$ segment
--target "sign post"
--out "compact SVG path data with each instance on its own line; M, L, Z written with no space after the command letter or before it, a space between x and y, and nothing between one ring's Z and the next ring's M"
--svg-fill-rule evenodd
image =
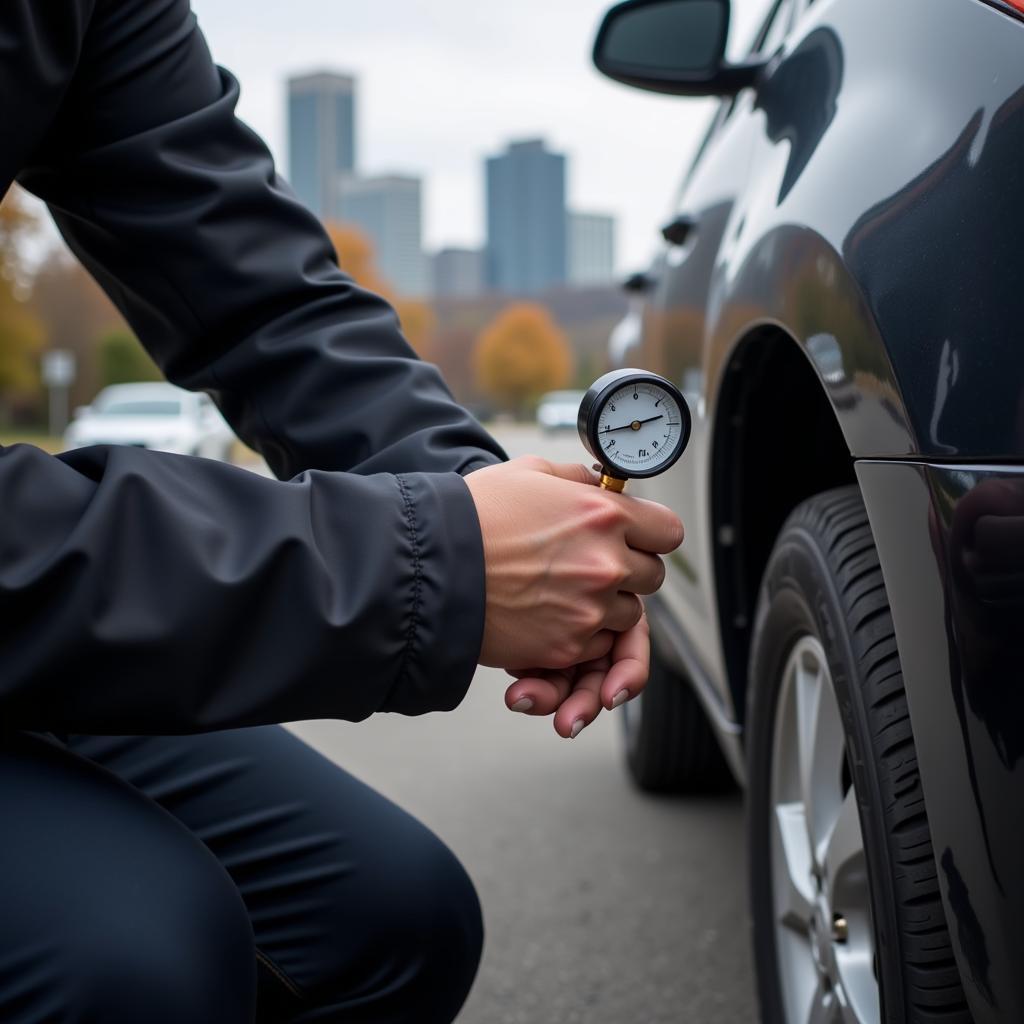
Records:
M42 359L42 378L49 391L49 431L52 436L61 436L69 423L69 392L76 375L76 362L75 355L71 350L53 349L44 353Z

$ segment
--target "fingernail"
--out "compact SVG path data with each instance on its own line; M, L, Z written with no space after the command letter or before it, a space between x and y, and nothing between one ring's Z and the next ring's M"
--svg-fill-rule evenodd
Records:
M572 727L570 738L575 739L583 729L587 723L581 718L575 721Z
M517 712L529 712L534 706L534 702L531 698L523 697L511 706L511 710Z
M617 708L629 700L630 694L627 689L623 689L616 694L612 702L612 709Z

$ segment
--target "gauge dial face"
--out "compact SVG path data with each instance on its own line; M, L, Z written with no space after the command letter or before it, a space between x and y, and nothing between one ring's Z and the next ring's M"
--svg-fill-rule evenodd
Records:
M597 414L593 437L600 449L600 457L607 467L627 476L652 476L669 467L679 455L687 440L687 423L676 399L667 389L651 380L627 382L607 396Z

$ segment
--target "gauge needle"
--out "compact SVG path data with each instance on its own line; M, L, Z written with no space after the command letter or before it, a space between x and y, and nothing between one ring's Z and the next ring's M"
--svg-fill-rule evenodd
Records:
M663 419L663 415L652 417L646 419L637 421L635 420L625 425L613 428L606 428L602 433L614 432L629 429L637 430L641 425L658 420Z

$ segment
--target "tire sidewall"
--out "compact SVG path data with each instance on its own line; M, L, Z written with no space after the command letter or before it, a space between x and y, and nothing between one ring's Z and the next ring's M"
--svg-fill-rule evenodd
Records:
M849 763L858 802L866 858L884 1022L903 1021L902 968L880 789L871 749L869 725L845 613L826 557L813 533L804 526L792 525L785 528L765 573L751 648L748 706L748 837L754 948L764 1024L785 1023L775 935L774 904L771 875L771 770L777 705L785 666L796 643L807 634L816 637L824 648L845 733Z

